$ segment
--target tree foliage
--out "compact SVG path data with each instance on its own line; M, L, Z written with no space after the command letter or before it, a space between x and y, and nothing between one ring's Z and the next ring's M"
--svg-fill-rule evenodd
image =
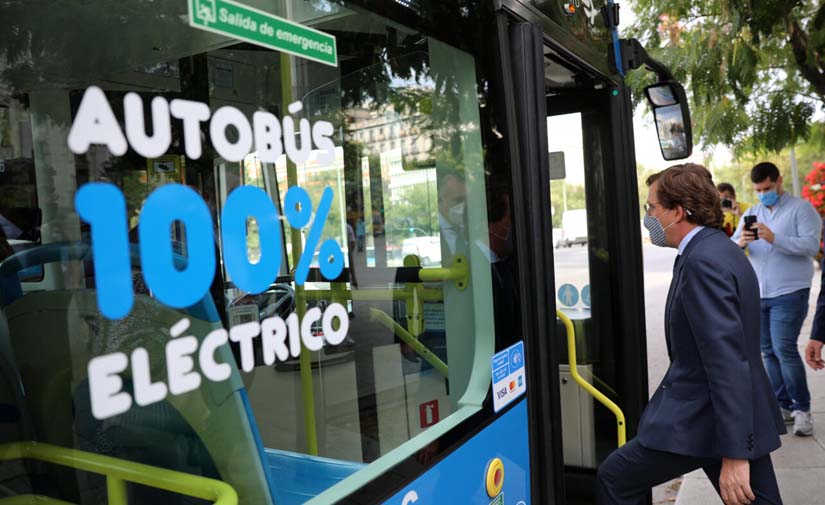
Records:
M817 0L632 0L637 19L631 34L640 39L653 57L665 63L679 80L687 84L697 140L704 145L724 144L733 148L735 154L775 152L808 138L815 111L825 103L825 4ZM653 78L649 72L638 69L629 77L636 90Z

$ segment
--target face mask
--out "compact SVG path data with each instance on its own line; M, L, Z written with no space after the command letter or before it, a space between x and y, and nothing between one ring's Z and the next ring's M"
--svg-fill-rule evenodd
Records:
M763 193L758 194L758 198L762 204L769 207L774 205L779 201L779 196L775 190L771 190Z
M451 223L455 225L462 225L464 220L465 203L463 202L448 209L448 215L446 216Z
M660 222L654 217L650 215L645 215L644 220L644 226L649 232L652 245L653 244L660 247L667 247L665 230L675 224L675 221L670 224L666 227L662 227Z

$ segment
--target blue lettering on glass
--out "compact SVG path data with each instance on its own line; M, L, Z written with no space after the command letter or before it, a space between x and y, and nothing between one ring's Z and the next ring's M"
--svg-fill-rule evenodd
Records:
M212 217L208 207L201 197L191 188L177 184L170 184L161 187L151 193L144 204L139 223L139 236L141 263L144 278L157 299L170 307L183 308L191 306L198 302L208 290L212 282L216 265ZM184 225L187 255L185 265L181 270L175 263L175 254L171 238L171 229L176 220Z
M175 308L184 308L194 305L206 295L213 280L216 264L213 222L208 206L193 189L179 184L168 184L157 189L147 199L140 214L139 230L140 256L143 275L149 289L160 302ZM222 213L221 231L226 268L238 287L250 293L259 293L267 289L277 276L282 258L282 230L277 209L266 193L258 188L243 186L234 190L228 197ZM79 217L90 224L98 303L101 314L110 319L119 319L128 315L134 302L125 199L120 189L110 183L89 183L79 189L74 200ZM295 273L295 284L304 285L333 200L333 190L327 186L324 190ZM308 193L302 188L293 187L286 193L284 214L290 225L295 229L305 228L313 217L312 203ZM329 280L336 279L344 269L343 251L334 239L328 239L319 245L319 266L322 276ZM247 221L250 217L257 221L262 255L257 263L249 261L247 245ZM185 255L173 248L171 231L175 222L183 224Z
M222 212L221 229L225 263L227 270L235 284L241 289L254 294L265 291L277 277L280 266L282 250L281 226L277 209L268 195L259 188L251 186L241 186L234 190L229 196ZM259 261L253 264L249 261L247 243L247 217L254 217L258 226L261 252Z
M90 183L80 187L75 196L75 207L80 218L91 224L91 235L98 303L101 312L110 319L118 319L126 316L131 309L133 302L133 291L131 273L131 263L128 239L126 204L123 194L116 186L108 183Z
M318 246L325 222L328 216L333 198L333 190L327 186L324 190L305 244L305 249L299 260L295 273L295 283L302 286L307 278L309 269L314 256L314 250ZM295 228L302 228L308 225L312 214L311 200L308 194L302 187L291 187L285 196L284 213L291 226ZM319 251L319 267L323 276L328 279L337 278L343 270L344 264L343 254L338 244L332 239L328 239L321 244Z

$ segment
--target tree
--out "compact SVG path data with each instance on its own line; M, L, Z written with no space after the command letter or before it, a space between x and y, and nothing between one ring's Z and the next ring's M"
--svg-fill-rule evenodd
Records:
M561 228L563 214L565 210L573 210L586 208L585 189L584 185L574 185L562 180L553 180L550 185L552 210L552 224L553 228ZM566 209L564 204L566 198Z
M686 82L690 93L695 134L702 145L724 144L733 148L735 154L777 152L809 137L811 124L816 108L825 105L825 4L817 0L631 0L638 20L631 31L648 49L652 56L666 64L680 81ZM654 78L648 71L637 70L629 77L636 90Z

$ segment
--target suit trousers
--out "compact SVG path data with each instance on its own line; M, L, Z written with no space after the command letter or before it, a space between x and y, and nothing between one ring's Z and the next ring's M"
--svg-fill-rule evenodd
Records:
M701 458L648 449L634 439L611 454L601 465L598 471L597 494L597 504L602 505L641 505L651 488L697 469L702 468L718 493L720 488L718 484L721 467L721 459ZM750 486L757 499L751 503L757 505L781 505L782 503L772 463L769 454L750 461Z

